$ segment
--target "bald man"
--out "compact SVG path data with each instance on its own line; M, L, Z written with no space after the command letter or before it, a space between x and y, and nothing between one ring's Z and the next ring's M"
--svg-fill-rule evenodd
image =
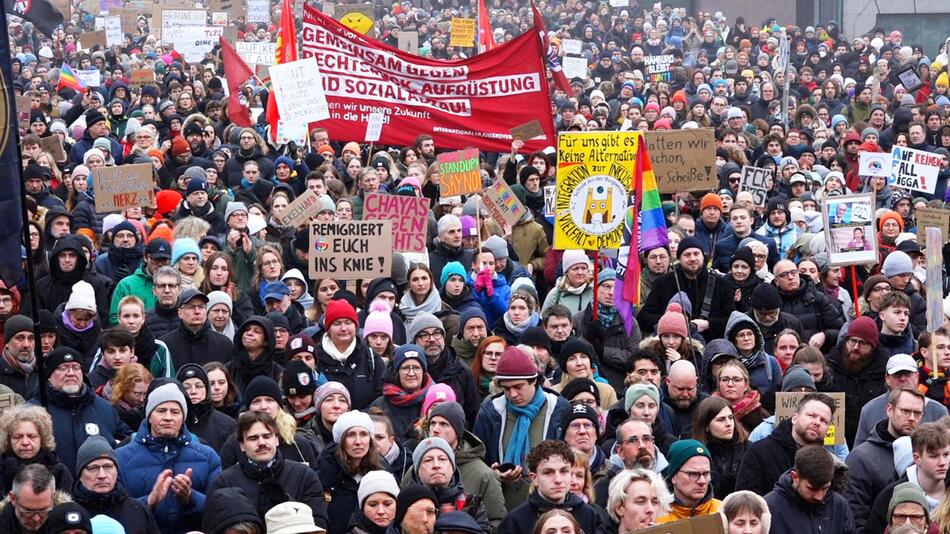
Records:
M839 330L846 322L843 312L822 290L818 289L810 278L799 274L797 266L791 260L781 260L773 266L774 284L779 290L782 301L781 311L785 312L797 317L802 323L802 339L807 341L809 345L827 353L837 341Z
M670 408L672 428L668 429L670 433L680 439L690 437L693 415L696 408L708 395L699 391L698 384L698 374L694 365L688 360L682 359L671 363L668 376L663 381L663 402Z

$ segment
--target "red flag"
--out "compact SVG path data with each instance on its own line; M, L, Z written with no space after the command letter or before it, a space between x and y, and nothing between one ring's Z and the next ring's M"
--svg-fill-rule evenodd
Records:
M487 11L484 0L479 0L479 15L478 19L479 29L479 42L478 44L481 52L488 51L494 49L497 45L494 39L490 23L488 11Z
M546 56L547 61L547 65L552 74L556 86L562 91L569 94L571 93L571 88L570 83L562 69L556 50L552 45L542 16L532 0L532 8L534 19L534 26L539 32L542 43L542 49Z
M223 36L219 38L229 95L227 107L227 115L233 124L243 127L249 127L253 124L249 108L246 101L242 101L241 85L253 76L253 72Z
M280 27L278 32L275 56L275 64L280 64L292 62L298 60L298 49L293 14L293 0L282 0ZM271 92L268 99L266 113L266 117L271 129L270 135L272 140L276 140L277 126L280 117L274 93Z

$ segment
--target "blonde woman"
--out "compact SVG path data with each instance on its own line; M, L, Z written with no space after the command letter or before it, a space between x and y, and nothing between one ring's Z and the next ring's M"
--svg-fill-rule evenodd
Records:
M0 488L5 494L12 490L12 483L15 475L19 468L28 464L41 464L48 468L56 480L56 487L68 490L72 488L74 478L68 469L57 457L52 418L46 410L39 406L21 404L4 412L0 418L0 457L3 461L4 469L0 470ZM28 440L23 436L36 436Z

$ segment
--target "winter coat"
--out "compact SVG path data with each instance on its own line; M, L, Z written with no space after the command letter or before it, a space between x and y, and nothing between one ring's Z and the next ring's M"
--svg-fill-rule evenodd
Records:
M130 496L118 480L111 492L103 494L96 493L84 487L79 480L72 487L73 501L82 506L89 512L90 516L105 515L114 519L123 525L127 534L157 534L161 532L150 508L145 504Z
M28 400L39 394L39 386L40 382L38 373L34 368L28 375L24 375L19 371L14 369L4 358L0 357L0 384L8 387L16 394Z
M771 391L780 389L783 373L777 359L763 351L764 339L758 325L747 315L741 312L733 311L728 320L724 335L724 339L731 340L740 329L750 329L755 333L756 344L753 350L755 357L754 363L746 367L750 377L749 385L757 390L763 395Z
M93 230L97 236L102 236L103 223L107 213L101 213L96 211L95 206L95 192L86 190L80 193L77 198L77 201L72 211L74 222L73 228L76 230L85 228Z
M449 509L466 513L479 524L484 532L491 532L492 530L484 504L480 495L466 490L462 484L459 472L456 468L449 483L445 486L427 486L437 496L436 504L439 509ZM411 470L408 474L410 484L426 485L418 478L417 470Z
M798 449L798 445L791 436L792 428L790 419L783 421L776 426L771 435L757 442L748 445L736 475L735 490L749 490L761 495L768 493L783 474L794 465L794 456Z
M481 400L477 385L470 369L462 363L450 346L446 346L436 362L428 362L428 372L434 383L440 383L450 386L456 394L457 401L463 408L469 426L474 420L478 413Z
M732 228L728 221L721 219L713 229L708 228L701 218L697 217L695 221L695 237L699 242L706 257L709 258L716 244L719 240L732 234L733 232Z
M162 338L168 334L180 328L181 324L181 320L178 314L178 310L177 305L170 308L166 308L156 301L154 308L146 311L146 324L150 332L157 338Z
M484 461L486 449L481 440L469 431L464 431L455 450L455 461L463 486L470 493L481 497L492 529L497 529L507 512L501 482L495 473Z
M101 435L114 444L133 432L119 418L111 404L97 395L91 387L84 386L81 393L75 397L53 388L47 384L47 410L51 416L57 448L57 454L60 460L72 474L76 472L76 454L81 444L91 435ZM30 400L30 404L39 405L39 398Z
M733 440L723 441L710 437L706 445L712 456L711 468L713 493L715 498L721 500L734 491L737 477L742 460L747 448L748 442L740 442L736 439L737 433L734 433Z
M504 444L506 423L508 417L507 400L503 393L483 400L473 427L473 433L484 443L486 450L484 461L489 465L502 462L506 443ZM570 408L569 403L562 397L550 391L544 391L546 403L543 409L533 421L531 426L541 425L541 433L542 439L560 439L562 435L562 422Z
M236 149L233 153L232 157L226 161L223 174L228 188L235 188L240 186L243 175L244 164L248 161L253 160L258 163L260 172L259 181L266 181L270 180L274 173L274 163L269 157L261 153L260 147L255 146L250 153L245 154L242 150Z
M189 403L186 424L189 431L199 437L203 443L211 447L216 451L220 451L227 440L236 430L236 423L235 419L214 408L209 395L206 399L197 405Z
M318 472L325 494L329 499L326 506L326 510L328 518L327 534L343 534L347 532L348 521L353 512L359 509L359 502L357 494L359 483L348 473L340 462L336 454L339 444L331 443L321 453L318 460Z
M578 294L572 293L563 289L567 284L565 277L561 277L556 282L554 287L550 290L545 298L541 310L545 311L554 305L559 304L564 306L573 313L581 312L590 305L594 300L593 283L586 284L584 290Z
M105 277L88 270L89 265L84 255L81 239L77 236L69 234L63 236L55 242L49 256L49 274L37 280L36 287L37 303L40 309L46 309L52 313L62 304L67 302L72 291L72 285L81 280L92 285L96 298L96 305L99 311L99 321L104 322L107 317L106 311L109 301L109 296L112 290L112 283ZM62 272L59 265L58 256L66 250L74 252L77 256L75 269L68 273Z
M85 153L93 147L95 140L91 136L91 132L87 129L81 139L75 143L69 153L69 161L78 165L83 163L83 157ZM110 152L111 157L114 158L116 165L122 165L122 157L123 151L121 146L115 138L107 137L111 145Z
M276 382L280 383L282 369L280 365L273 361L276 344L276 339L273 324L269 321L257 316L252 316L239 328L234 337L236 343L232 352L233 356L225 365L233 380L236 388L241 392L242 396L247 385L257 376L268 376ZM252 360L243 343L243 333L251 324L260 326L264 329L267 342L267 346L257 358Z
M926 299L917 292L912 283L908 283L903 290L910 298L911 302L910 315L910 325L913 330L913 336L915 340L922 332L927 331L926 304Z
M401 406L396 405L384 394L375 399L370 405L368 409L378 408L389 418L393 428L393 434L400 444L404 444L416 438L416 423L420 418L422 402L424 394L419 396L417 403ZM384 379L384 382L398 385L398 370L393 369L394 365L389 364L387 368L387 375Z
M377 355L368 347L363 339L357 337L355 348L346 361L342 363L330 356L322 347L322 338L327 333L321 333L315 341L317 352L317 365L328 381L336 381L342 383L350 393L352 402L350 409L355 410L362 410L369 406L382 393L383 379L385 372L385 365L381 357Z
M898 354L914 354L916 351L916 342L911 333L912 329L909 324L900 334L895 335L879 333L879 345L884 353L888 357Z
M15 513L16 509L8 496L0 502L0 532L7 534L34 534L34 532L23 529ZM71 501L71 497L67 492L59 490L54 493L53 500L53 506Z
M637 322L632 321L632 332L628 335L619 313L608 328L604 328L600 320L594 321L593 316L593 307L597 303L592 303L585 310L574 315L573 324L576 336L586 339L595 349L599 361L598 372L618 392L625 390L624 383L628 369L629 359L633 354L643 337Z
M285 438L284 433L280 436L279 450L281 455L284 459L306 465L313 470L318 463L318 455L310 442L305 436L304 431L294 431L292 442ZM218 451L220 455L221 464L223 469L227 469L241 461L244 456L237 441L237 435L232 432Z
M864 442L879 421L886 418L886 405L889 392L886 392L861 405L860 416L857 431L852 449ZM930 398L925 398L924 414L919 424L938 421L949 413L946 406Z
M217 211L210 198L202 208L192 207L186 199L181 203L176 214L171 218L176 221L191 216L197 217L209 223L211 227L208 233L209 235L222 236L228 234L228 228L222 212Z
M153 293L153 282L151 274L146 273L144 263L136 269L133 274L124 278L118 282L112 294L111 304L109 310L109 324L114 325L118 324L118 306L120 301L127 296L133 295L139 298L143 301L145 309L150 310L155 307L156 299Z
M764 343L763 350L769 354L773 354L776 339L781 332L786 329L791 329L797 332L802 332L802 325L800 320L794 315L780 311L779 316L775 323L767 326L757 323L762 334ZM746 312L750 317L754 317L751 309Z
M594 382L599 394L599 401L601 406L612 406L617 403L618 397L614 388L609 384L602 382L597 382L593 377L589 378ZM576 378L565 372L561 374L561 379L558 384L552 385L551 389L559 393L571 382Z
M770 222L767 222L754 233L760 236L769 238L773 240L777 246L779 257L784 258L795 243L801 234L799 228L789 221L786 225L780 228L773 227Z
M884 381L887 359L880 345L875 349L865 367L859 371L855 372L848 371L844 365L845 340L842 340L827 357L828 365L832 372L832 391L844 392L849 402L845 403L845 428L847 441L853 450L862 407L877 397L887 392L887 387Z
M721 501L713 497L713 486L709 485L706 495L696 506L690 506L682 504L678 499L674 499L669 513L658 518L658 523L662 524L669 523L703 515L708 515L717 513L722 505Z
M143 247L140 243L131 248L119 248L114 243L110 243L108 250L98 255L94 261L96 272L105 277L111 279L114 286L125 277L131 274L143 264Z
M530 262L533 266L533 272L538 273L543 270L545 256L548 250L548 241L543 226L530 218L525 218L516 223L512 229L511 243L523 265L527 266Z
M436 244L433 250L429 254L429 267L433 275L433 281L437 283L437 287L441 287L441 274L446 264L456 261L466 268L472 265L472 251L468 250L461 246L454 248L447 246L436 238Z
M265 468L256 465L242 455L240 463L225 469L212 484L209 494L220 488L235 487L240 488L256 508L261 519L274 506L283 502L299 502L307 505L312 509L314 523L319 527L325 528L329 525L323 488L319 477L315 471L294 461L286 461L278 452L272 465Z
M159 338L167 347L171 354L175 370L189 363L194 363L202 366L213 361L224 363L229 362L234 356L234 345L227 337L216 332L211 328L210 323L206 323L198 332L193 332L183 324Z
M879 422L871 432L866 441L852 450L848 457L848 484L844 495L854 513L855 525L859 530L864 528L864 524L868 517L874 500L887 485L898 478L894 464L893 442L896 438L889 433L888 428L889 421L885 419Z
M190 468L192 485L191 501L186 507L171 491L152 511L161 530L165 533L181 533L201 529L201 517L204 511L205 499L214 480L221 473L221 464L217 453L208 446L200 444L193 435L185 431L175 438L169 439L156 437L151 434L149 423L145 420L129 442L116 450L119 469L119 480L129 495L144 503L153 489L154 483L162 471L170 469L174 475L185 474Z
M56 487L65 489L71 488L74 480L72 473L59 459L55 451L40 450L32 459L25 461L9 451L0 456L0 490L5 495L13 489L13 481L19 469L26 465L35 464L44 465L53 475L56 481Z
M657 279L651 292L636 316L642 332L653 333L660 319L666 311L667 305L675 294L681 290L689 297L692 307L691 319L705 319L709 321L709 329L701 334L708 340L722 337L726 322L735 305L734 296L728 283L724 278L704 268L695 280L688 279L679 265L673 271ZM714 288L707 316L703 317L703 305L707 288L711 284ZM715 276L715 281L711 283L707 280L709 276Z
M493 292L490 297L485 290L475 290L476 273L469 273L467 284L472 290L472 295L474 299L482 309L486 317L488 326L494 325L504 314L507 311L511 295L511 289L506 278L502 276L495 275L493 279Z
M773 490L764 497L772 516L770 534L832 533L839 534L851 534L860 530L854 522L857 514L853 514L845 498L830 490L821 504L813 504L804 501L793 487L790 473L784 473Z
M569 492L564 503L558 504L553 503L541 496L538 490L533 490L529 496L527 501L510 511L498 528L497 534L524 534L532 531L539 517L546 511L557 508L567 511L577 520L585 534L604 534L613 530L612 525L603 523L603 519L590 504L585 503L579 496Z
M98 340L102 329L101 324L98 320L84 331L76 331L66 325L64 318L64 311L65 303L58 306L53 312L55 322L58 335L59 346L64 346L72 348L81 354L83 358L83 368L86 369L90 367L90 362L98 347Z
M815 333L822 332L826 333L825 351L837 341L839 330L844 324L844 316L824 292L817 288L812 280L802 275L799 289L792 293L779 292L783 302L781 310L799 318L802 324L801 336L803 342L807 342Z

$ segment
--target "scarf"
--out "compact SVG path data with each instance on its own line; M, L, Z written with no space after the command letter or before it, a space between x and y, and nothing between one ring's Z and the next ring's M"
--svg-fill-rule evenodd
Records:
M537 312L532 311L531 316L523 323L519 325L515 324L510 318L509 312L506 311L503 316L503 320L506 327L516 337L520 337L523 332L527 329L536 326L540 320Z
M580 295L584 293L588 286L587 282L581 286L575 288L569 284L565 276L562 290L565 292L574 295Z
M77 333L89 331L97 325L95 316L84 329L79 329L70 321L68 311L64 310L62 313L61 317L65 326L70 330Z
M248 384L252 378L262 375L267 375L273 364L272 357L272 353L266 350L259 355L256 359L252 359L246 350L241 350L236 360L238 373L244 377L244 384Z
M94 492L85 487L79 480L75 480L73 487L73 496L77 503L88 510L91 513L98 515L110 511L113 507L121 498L125 496L125 492L120 484L117 482L111 492L101 494Z
M430 387L433 383L431 376L426 374L424 383L420 389L414 392L408 392L402 388L399 384L388 382L384 383L382 393L392 405L399 407L405 407L417 405L421 403Z
M450 307L454 309L458 308L460 304L464 303L471 300L471 289L468 285L464 285L461 293L457 296L453 296L448 294L444 285L439 291L439 294L443 302Z
M517 418L510 438L504 453L503 463L512 463L516 465L524 465L525 457L530 449L530 440L529 431L531 423L546 403L546 397L541 387L536 387L536 393L529 404L523 407L517 406L510 402L507 403L507 409Z
M356 340L355 338L347 348L343 351L339 351L330 339L328 334L322 337L321 344L323 349L330 357L341 363L345 363L348 358L353 352L356 346Z
M538 211L544 209L544 197L543 192L540 191L536 193L531 192L530 190L526 190L525 199L524 205L532 211Z
M739 421L747 415L761 408L760 397L760 393L756 389L750 389L743 398L732 404L732 409L736 420ZM722 398L718 391L713 393L713 395Z
M4 350L2 352L3 360L15 371L21 374L25 377L27 377L34 372L36 361L35 353L31 353L31 358L29 362L21 362L13 355Z
M755 363L756 362L759 351L753 351L749 356L744 356L740 354L738 358L745 368L750 370Z
M229 339L233 339L236 332L236 329L233 320L230 320L227 325L223 330L219 331L209 322L211 326L212 331L216 332L227 337Z
M259 505L264 510L268 510L277 505L291 500L278 480L284 466L279 449L272 460L266 464L260 464L245 457L239 464L242 472L249 478L257 483L261 490Z
M478 385L480 392L483 397L488 395L490 392L490 388L492 383L493 377L485 375L481 377Z
M597 304L598 320L602 330L606 331L608 329L613 325L618 313L618 309L614 306L604 305L598 302Z
M412 321L419 313L426 312L434 315L442 310L442 302L438 291L431 289L425 300L420 304L416 306L412 293L408 291L404 294L400 302L399 308L405 317L407 323Z

